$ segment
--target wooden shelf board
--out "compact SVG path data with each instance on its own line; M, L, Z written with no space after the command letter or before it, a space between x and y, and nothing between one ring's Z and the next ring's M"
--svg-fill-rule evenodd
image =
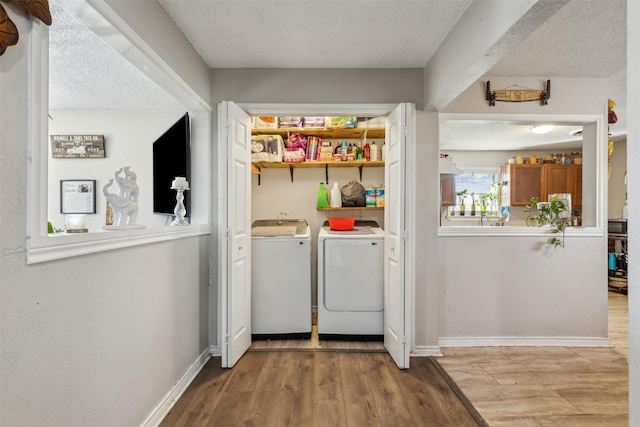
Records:
M333 207L334 208L328 207L330 208L316 208L317 211L345 211L366 210L384 210L384 207L339 207L341 208Z
M343 162L339 161L316 161L294 162L258 162L254 164L260 168L322 168L326 166L333 167L380 167L384 166L384 161L373 161L359 160L357 161L347 161Z
M251 129L252 135L279 135L284 138L293 133L316 136L326 139L359 139L363 138L366 132L367 138L384 138L385 134L385 128L357 128L337 129L315 128L279 128L275 129Z

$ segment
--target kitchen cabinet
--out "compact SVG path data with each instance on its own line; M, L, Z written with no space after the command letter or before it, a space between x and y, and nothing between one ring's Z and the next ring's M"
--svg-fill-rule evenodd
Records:
M512 206L524 206L528 205L531 198L536 197L541 201L548 201L548 194L561 193L570 193L572 196L572 207L581 207L582 195L582 165L540 164L514 164L510 166L510 193Z
M572 195L572 203L574 207L582 207L582 164L578 165L573 165L574 172L573 183L573 190L571 191Z
M450 176L441 178L441 202L442 206L455 206L456 204L455 178Z
M510 166L510 192L511 198L510 202L511 206L524 206L528 205L531 198L536 196L539 200L543 200L543 165L533 164L535 165L525 164L514 164Z
M570 193L573 191L573 179L574 171L571 165L551 164L547 165L543 165L543 194ZM547 199L546 195L543 200Z

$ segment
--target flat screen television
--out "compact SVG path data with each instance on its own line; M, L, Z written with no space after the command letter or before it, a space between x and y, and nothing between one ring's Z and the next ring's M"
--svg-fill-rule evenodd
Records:
M176 204L176 191L171 189L172 181L177 177L186 177L190 187L192 186L190 174L191 170L190 163L190 119L187 113L181 118L153 143L153 212L157 214L173 215ZM184 191L184 204L187 212L185 216L189 217L191 213L190 196L191 191Z

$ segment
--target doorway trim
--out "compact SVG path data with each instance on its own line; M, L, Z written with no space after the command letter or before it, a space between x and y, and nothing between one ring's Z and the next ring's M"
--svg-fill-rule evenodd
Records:
M414 107L410 127L406 132L407 142L407 153L405 169L406 192L407 196L406 210L407 214L406 219L405 286L410 298L410 313L406 314L411 321L407 345L412 356L415 349L415 230L415 164L416 116ZM288 115L333 116L351 115L362 116L388 116L400 103L327 104L269 103L235 103L251 116L283 116ZM227 285L222 279L220 272L223 268L224 259L222 245L226 243L225 234L226 217L225 213L228 201L225 194L227 182L226 169L223 164L228 155L229 147L222 141L218 141L217 147L218 185L218 230L217 257L218 275L217 304L211 304L211 310L212 324L216 326L216 336L210 347L212 355L217 356L221 355L222 341L224 334L221 329L222 321L222 287ZM211 133L217 135L220 127L225 125L218 122L217 128Z

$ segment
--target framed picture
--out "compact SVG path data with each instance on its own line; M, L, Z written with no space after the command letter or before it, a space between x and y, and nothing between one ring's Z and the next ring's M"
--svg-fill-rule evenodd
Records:
M104 136L102 135L50 135L52 155L53 158L105 158Z
M96 214L96 194L95 190L96 184L96 180L60 180L60 212L63 214Z

